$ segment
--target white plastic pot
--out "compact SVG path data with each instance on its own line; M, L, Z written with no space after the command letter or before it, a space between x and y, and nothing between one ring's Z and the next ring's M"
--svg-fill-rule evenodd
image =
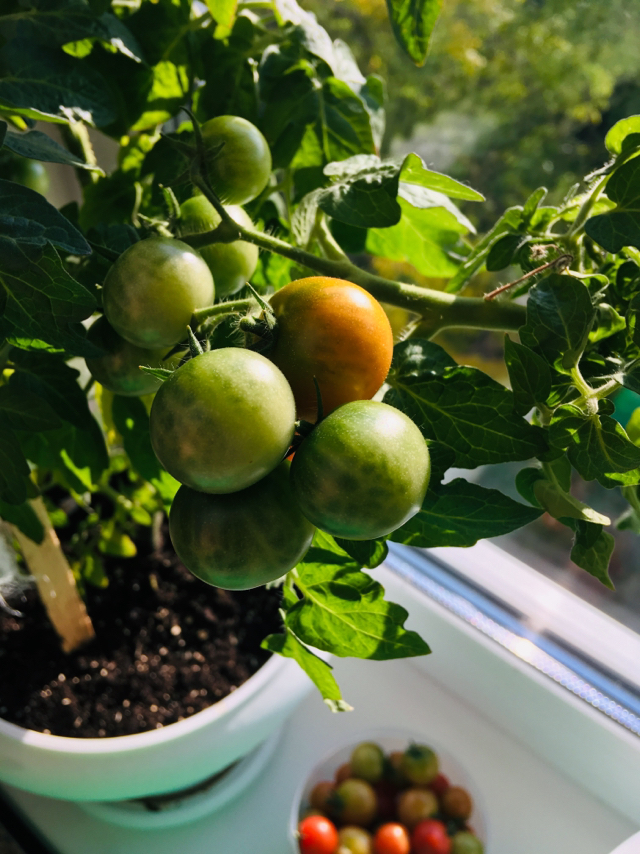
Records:
M145 797L178 791L203 781L245 756L277 731L313 685L294 661L274 655L251 678L226 698L184 720L153 731L113 738L89 739L62 737L31 731L0 719L0 781L39 795L74 801L109 801Z

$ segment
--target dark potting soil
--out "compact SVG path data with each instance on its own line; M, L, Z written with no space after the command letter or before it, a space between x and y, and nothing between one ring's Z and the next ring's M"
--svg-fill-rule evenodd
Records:
M0 610L0 717L23 727L60 736L107 737L137 733L161 727L186 718L228 695L257 671L270 655L259 647L263 637L279 629L280 591L261 588L233 593L208 586L191 575L173 552L165 527L153 550L151 543L138 543L138 555L131 559L105 558L109 586L103 589L88 585L85 597L97 638L73 654L63 654L57 637L34 590L9 603L24 615L16 618Z

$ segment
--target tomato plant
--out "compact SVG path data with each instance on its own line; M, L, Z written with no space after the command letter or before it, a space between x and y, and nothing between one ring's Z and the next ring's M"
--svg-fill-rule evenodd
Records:
M44 542L43 512L54 488L100 523L123 553L134 554L133 530L170 511L177 480L185 484L176 506L193 501L193 513L219 517L247 491L267 487L285 456L292 456L293 549L268 546L269 575L298 560L282 588L283 633L265 639L265 648L298 660L334 710L348 709L328 665L312 649L377 660L427 654L430 648L389 602L372 613L367 601L385 602L380 582L362 571L384 560L387 539L417 547L472 546L479 538L502 536L547 516L571 532L571 561L611 589L609 566L616 531L640 532L640 408L627 418L613 396L640 392L640 240L633 200L640 191L640 118L625 117L610 129L601 152L605 166L559 203L545 203L544 187L507 210L487 234L475 236L457 204L482 204L483 196L465 184L428 168L416 153L384 159L384 91L376 77L363 78L351 53L293 0L274 4L123 3L50 1L0 9L4 38L0 85L0 517L26 538ZM456 360L432 339L450 328L504 333L505 383ZM423 757L390 758L384 779L403 785L430 785L456 815L465 812ZM422 63L433 21L429 3L404 27L401 0L388 0L392 24L407 54ZM56 628L69 648L92 631L69 572L59 599L75 603ZM446 472L506 465L519 467L514 484L522 499ZM259 524L282 530L257 511L234 541L246 562L236 575L253 584ZM617 495L624 512L615 520L587 504L583 483L599 484ZM25 175L34 164L56 176L55 188L75 187L57 209ZM231 570L229 556L201 562L202 542L191 532L192 563L202 575ZM94 130L120 148L109 165L93 147ZM490 275L516 269L512 280L479 297ZM96 566L95 556L67 543L74 566ZM395 348L381 302L402 318ZM294 420L315 421L317 415L316 378L325 418L312 430ZM309 522L319 527L309 553L296 556L308 539ZM135 395L158 390L150 414ZM32 575L47 575L46 561L33 558ZM25 69L49 84L35 90ZM368 784L340 779L338 787Z
M291 390L279 370L262 355L240 348L224 348L200 355L178 368L162 386L155 398L150 414L150 438L156 454L169 473L182 483L202 492L219 493L234 493L254 483L274 469L284 457L294 433L295 407Z
M278 333L270 358L280 367L293 389L299 417L314 422L317 416L317 401L314 376L318 384L322 399L323 411L326 416L340 405L351 401L370 398L379 390L388 373L393 353L393 336L389 322L380 304L361 288L350 282L324 277L312 277L290 283L276 293L269 302L276 316Z
M301 854L336 854L338 846L338 833L335 827L329 820L322 816L309 816L301 821L298 828L299 836L299 843Z
M413 422L397 410L384 404L370 401L356 401L340 407L319 424L300 446L292 463L292 482L295 495L305 515L320 529L336 536L357 540L385 536L405 522L419 510L428 486L430 471L429 453L424 438Z
M172 505L170 517L170 533L176 552L190 571L205 582L225 589L244 590L270 582L286 574L303 557L311 542L314 530L293 501L289 481L289 464L285 462L253 485L230 495L208 494L183 486L178 490Z
M210 271L199 254L186 244L173 239L156 236L135 243L120 256L105 278L102 299L104 312L113 328L124 338L136 346L149 349L173 346L184 339L195 310L210 305L214 297L214 283Z
M225 204L242 205L253 200L267 185L271 171L272 163L270 150L266 140L258 128L244 118L226 115L213 118L202 125L202 135L207 155L207 167L208 175L214 190Z
M226 297L239 291L251 277L255 271L258 261L258 247L243 241L234 241L230 243L215 243L201 248L200 253L207 264L214 278L216 298ZM185 201L181 206L178 232L178 236L208 232L217 227L222 220L205 196L199 195ZM253 223L250 218L239 205L228 205L225 210L236 222L245 227L252 227Z

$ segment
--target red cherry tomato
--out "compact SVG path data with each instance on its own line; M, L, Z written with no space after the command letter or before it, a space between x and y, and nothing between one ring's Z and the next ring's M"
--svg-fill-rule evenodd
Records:
M323 816L314 815L304 818L298 825L299 837L299 845L301 854L335 854L338 848L339 840L337 829L331 821Z
M428 819L419 823L415 828L411 836L412 854L450 854L452 845L451 840L447 833L445 825L441 822L434 819Z
M388 823L381 826L377 831L374 838L374 854L409 854L410 850L410 840L406 829L403 825L396 823Z
M450 783L447 777L440 772L435 779L429 784L429 787L440 800L446 791L450 788Z

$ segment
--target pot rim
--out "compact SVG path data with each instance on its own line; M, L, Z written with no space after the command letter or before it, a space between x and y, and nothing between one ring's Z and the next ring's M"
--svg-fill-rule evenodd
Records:
M160 743L170 742L190 734L238 709L255 694L260 692L265 686L281 669L289 664L290 660L273 653L270 658L248 679L233 692L210 706L180 721L175 722L161 728L139 733L111 737L91 738L52 735L28 729L0 718L0 739L5 738L20 742L32 748L61 753L88 754L112 754L148 748Z

